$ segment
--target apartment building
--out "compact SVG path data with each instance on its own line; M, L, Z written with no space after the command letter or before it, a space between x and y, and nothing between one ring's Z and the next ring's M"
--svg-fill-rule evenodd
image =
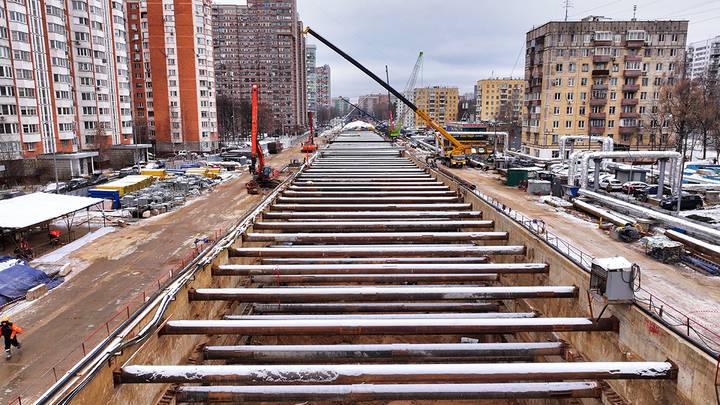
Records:
M446 126L449 122L457 120L458 113L459 91L457 87L448 87L434 86L432 87L416 88L413 95L414 103L417 107L424 110L437 122L442 126ZM425 122L418 117L414 117L415 122L414 126L425 126Z
M132 130L124 7L121 1L102 2L79 0L68 1L50 0L43 1L30 0L23 2L7 1L0 8L0 161L36 157L55 152L62 153L55 158L67 162L76 174L90 172L93 168L93 157L98 156L97 150L114 145L132 143Z
M316 113L317 111L317 87L316 64L316 46L312 44L307 44L305 53L306 75L306 90L307 110Z
M720 78L720 35L716 37L701 41L694 42L689 44L687 50L686 71L689 78L696 79L706 75L710 77Z
M315 72L317 89L317 95L316 99L318 106L323 107L329 107L331 104L331 70L329 65L325 64L326 65L320 66L315 68Z
M334 112L334 114L340 117L347 115L352 107L345 101L347 98L341 96L337 97L333 97L331 101Z
M159 153L170 153L180 150L207 152L218 149L218 136L215 97L215 85L212 35L211 0L165 0L159 1L129 0L127 4L128 12L128 29L130 44L133 103L136 128L140 131L146 127L147 135Z
M246 5L213 5L214 54L218 94L231 97L237 101L250 100L251 84L260 84L260 102L266 104L272 111L276 126L286 132L306 126L308 105L307 94L306 44L302 31L302 23L298 18L296 0L278 0L271 2L260 0L248 0Z
M616 149L650 149L655 148L662 131L668 132L667 123L658 121L657 114L663 85L673 84L683 67L688 21L609 21L596 17L588 17L581 21L548 23L527 32L525 68L526 91L525 96L526 112L523 119L523 152L540 159L558 157L558 138L564 135L588 135L613 137Z
M477 120L484 121L511 121L520 117L524 100L525 82L522 78L491 78L478 80L475 87L476 109L475 114Z

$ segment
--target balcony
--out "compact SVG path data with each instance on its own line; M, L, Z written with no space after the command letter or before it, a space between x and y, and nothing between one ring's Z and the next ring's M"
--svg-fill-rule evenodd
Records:
M593 63L606 63L610 62L611 58L611 56L609 55L593 55L592 59Z
M602 120L606 119L606 114L605 112L601 112L595 113L591 112L590 114L589 112L589 118L592 119L602 119Z
M608 89L608 85L606 84L594 84L591 86L591 90L606 90Z
M638 55L625 55L624 57L624 61L629 62L641 62L642 60L642 56Z
M637 112L621 112L620 114L620 118L639 118L640 116L641 115Z
M605 132L605 128L603 127L590 127L590 134L595 135L601 135Z
M631 105L637 105L639 101L638 99L634 98L628 98L626 99L622 99L621 104L622 106Z
M608 69L594 69L591 74L593 75L591 76L609 76L610 72Z
M623 71L623 76L626 77L637 77L641 76L642 72L641 70L629 70L627 69Z
M638 132L638 126L636 125L634 126L621 126L619 129L619 133L622 135L630 135L634 134Z
M644 45L645 41L641 39L632 39L630 40L626 40L625 46L632 49L635 48L640 48Z
M635 92L639 90L640 86L639 84L626 84L622 86L622 91L633 92Z
M607 99L605 98L601 98L603 99L590 99L590 106L603 106L607 104Z

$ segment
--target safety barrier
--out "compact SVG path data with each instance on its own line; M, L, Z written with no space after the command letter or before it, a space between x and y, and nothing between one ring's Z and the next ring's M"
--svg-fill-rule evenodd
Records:
M191 261L202 253L225 234L225 229L214 230L211 235L205 238L195 240L195 246L181 258L179 265L175 268L164 272L140 292L132 297L103 323L98 326L81 340L80 344L71 350L61 359L35 379L34 384L28 387L20 394L9 401L7 405L21 405L23 397L27 398L30 393L40 390L58 381L61 376L98 344L107 337L118 327L138 310L153 293L165 287L166 283L176 275L178 271L186 267Z

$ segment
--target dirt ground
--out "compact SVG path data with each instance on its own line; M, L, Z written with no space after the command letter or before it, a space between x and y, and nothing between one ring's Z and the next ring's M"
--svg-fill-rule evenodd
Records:
M0 393L0 403L6 403L21 394L23 403L45 391L54 381L53 373L47 371L60 361L67 367L58 371L58 377L83 354L78 348L83 338L103 324L132 298L142 291L151 287L160 275L179 268L182 259L194 246L194 239L212 234L216 230L234 225L245 212L261 199L262 195L248 195L244 185L251 177L246 173L239 177L219 185L212 191L196 198L177 210L138 223L103 236L74 252L66 258L73 265L73 271L63 284L35 302L24 302L12 310L12 320L25 329L19 340L23 345L21 350L14 349L12 358L0 367L0 380L4 386ZM294 159L302 159L298 145L269 158L271 167L280 168ZM103 327L99 337L107 335Z
M546 222L548 230L573 243L580 249L596 257L623 256L631 262L640 264L642 275L642 287L679 310L693 317L696 321L705 323L706 327L712 330L720 330L720 277L708 276L683 266L665 264L657 261L645 254L644 249L639 243L628 244L611 239L607 231L599 229L596 223L586 221L571 213L545 204L538 203L539 197L530 195L523 191L502 185L499 175L470 168L450 170L455 174L477 185L480 191L495 198L515 210L531 218L541 219Z

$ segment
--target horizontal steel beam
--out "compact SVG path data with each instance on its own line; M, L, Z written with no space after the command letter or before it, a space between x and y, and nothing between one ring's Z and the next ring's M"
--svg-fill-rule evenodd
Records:
M449 302L372 302L338 303L252 303L253 313L280 313L297 314L364 313L391 313L414 312L445 312L449 311L458 312L498 311L500 307L495 303L474 301L470 302L456 301Z
M367 183L368 185L341 186L333 185L324 186L320 185L312 186L291 186L286 190L299 193L303 192L308 193L326 193L335 192L339 193L348 192L385 192L389 191L398 193L427 192L443 192L452 191L447 186L441 185L393 186L395 185L373 185L373 183Z
M488 283L498 281L499 276L493 273L487 274L409 274L396 273L392 274L312 274L290 275L285 274L265 275L256 275L250 276L253 283L266 284L327 284L350 283L395 284L404 283L426 283L430 282L439 283L448 283L469 282Z
M297 179L302 182L312 182L329 183L334 182L344 184L351 184L354 182L391 182L393 181L405 183L412 182L424 183L428 182L432 183L435 182L435 178L428 176L418 175L406 176L408 175L398 176L349 176L345 175L339 176L327 176L305 175L301 175Z
M469 210L457 211L398 211L377 210L373 211L328 211L324 212L320 211L310 212L286 212L270 211L262 213L263 219L369 219L423 219L440 217L457 219L462 218L469 218L478 219L482 217L482 211L473 211Z
M538 356L563 355L567 346L564 342L541 342L539 343L469 343L409 344L405 343L387 344L348 344L326 345L265 345L207 346L203 348L204 358L210 360L230 360L257 363L291 363L306 362L310 365L314 362L335 363L348 360L362 362L381 360L398 361L438 359L469 361L481 359L486 360L503 360L515 358L528 358Z
M402 383L417 382L431 383L476 382L535 381L630 379L669 379L677 377L677 369L670 362L571 362L567 363L520 363L498 364L487 363L429 364L390 364L304 365L229 365L225 366L203 365L185 365L177 366L145 365L125 366L115 375L116 383L204 383L263 384L270 383L275 385L304 384Z
M411 204L420 203L424 204L439 203L454 203L460 201L460 197L456 195L452 196L396 196L382 197L378 196L372 197L368 196L340 197L293 197L281 195L277 197L276 202L282 204L349 204L353 205L362 204L378 204L382 203L389 204Z
M457 221L453 220L437 221L420 221L416 220L412 221L367 221L357 220L355 221L291 222L267 222L263 221L255 223L252 229L259 230L290 231L321 232L359 232L364 231L368 232L379 231L418 231L457 230L463 228L493 228L494 224L492 220L475 220Z
M461 256L512 255L523 255L525 251L525 246L476 246L442 245L425 246L409 245L395 245L391 246L372 246L362 247L354 246L350 247L338 246L280 247L258 248L254 247L242 248L229 248L230 257L288 258L316 258L383 257L388 256L403 257L433 256L438 257Z
M471 334L501 334L525 332L569 332L618 331L618 323L616 318L604 318L597 320L582 318L531 318L527 319L394 319L390 320L372 319L320 320L298 320L294 321L282 320L237 321L231 320L170 320L162 328L159 334L170 335L218 335L277 336L305 335L309 336L326 335L366 336L373 335L448 335Z
M391 191L387 190L363 191L350 190L338 191L299 191L291 189L283 192L283 196L288 197L375 197L428 197L451 196L457 196L457 193L448 189L444 190L419 190Z
M261 258L262 264L267 265L292 264L391 264L395 263L410 264L414 263L423 264L452 263L485 263L489 260L486 256L466 257L461 257L457 256L453 257L388 257L339 258L321 258L317 257L311 258Z
M417 173L428 174L423 170L416 167L410 167L408 168L404 167L378 168L374 166L365 166L367 167L349 168L339 168L335 167L331 168L323 168L311 167L305 170L303 173L323 174L326 173L335 174L350 173L354 174L363 173L386 173L391 171L393 173Z
M197 301L207 301L214 300L248 302L324 302L328 301L343 302L401 301L470 300L474 299L483 300L515 299L526 298L573 298L577 296L578 290L576 286L526 286L518 287L494 286L490 287L449 285L447 286L350 286L346 287L268 288L208 288L192 289L188 292L190 300Z
M355 204L349 203L347 204L275 204L271 207L276 210L295 211L385 211L389 210L404 211L415 211L419 210L434 211L461 210L472 210L471 203L441 203L433 204L429 203L405 204L399 203L395 204L391 203L381 204Z
M359 232L315 233L248 233L243 236L243 240L250 242L281 242L304 243L357 243L398 242L417 242L436 243L460 241L499 240L508 240L508 232L479 232Z
M456 401L479 400L500 400L557 398L600 398L602 390L596 382L561 382L557 383L509 383L487 384L384 384L326 385L278 386L274 385L262 386L182 386L177 389L177 402L200 402L204 403L227 402L237 403L256 402L304 402L329 401L345 403L354 403L370 401L384 401L443 400Z
M394 319L516 319L535 318L539 315L535 312L480 312L478 313L434 313L430 314L418 313L384 314L311 314L301 315L297 314L269 315L225 315L222 319L227 320L290 320L294 321L307 320L324 320L375 319L389 320Z
M458 274L521 274L548 273L548 265L544 263L418 263L383 263L381 264L318 264L296 265L289 264L279 265L259 265L255 264L247 265L226 264L213 267L212 274L216 276L252 276L269 275L273 276L288 275L327 275L358 274L362 275L373 274L386 274L391 275L400 273L409 274L441 275L449 273Z

